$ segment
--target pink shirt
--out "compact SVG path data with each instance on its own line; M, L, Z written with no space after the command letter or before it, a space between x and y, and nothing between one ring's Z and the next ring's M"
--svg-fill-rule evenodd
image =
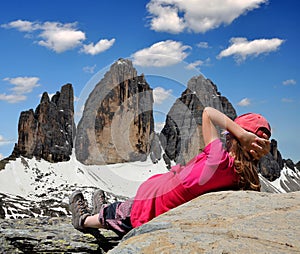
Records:
M170 172L163 174L154 175L144 182L139 188L134 200L130 215L131 223L133 227L137 227L149 221L155 217L200 195L208 192L229 189L237 189L238 176L234 169L234 159L223 148L221 141L218 139L213 141L204 148L204 151L195 157L185 166L177 165L171 168Z

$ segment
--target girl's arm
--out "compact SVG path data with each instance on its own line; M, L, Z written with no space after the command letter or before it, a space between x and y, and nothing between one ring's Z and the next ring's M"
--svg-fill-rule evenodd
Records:
M254 134L245 130L220 111L210 107L206 107L203 112L202 119L202 132L204 140L205 146L214 140L219 138L219 134L215 126L218 126L228 131L238 139L244 149L248 151L252 154L254 158L258 159L265 155L269 152L270 148L270 142L265 134L265 139L261 138Z

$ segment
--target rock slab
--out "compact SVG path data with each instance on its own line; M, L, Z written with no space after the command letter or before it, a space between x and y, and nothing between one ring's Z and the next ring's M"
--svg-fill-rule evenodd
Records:
M259 193L261 192L227 191L207 194L199 197L156 218L150 222L128 233L120 244L115 248L109 252L110 254L123 253L274 253L300 253L300 226L299 222L300 214L300 192L281 194Z

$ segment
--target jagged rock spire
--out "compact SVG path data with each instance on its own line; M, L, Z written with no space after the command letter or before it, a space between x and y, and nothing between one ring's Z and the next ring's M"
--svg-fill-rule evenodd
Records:
M152 90L146 81L143 75L138 76L137 73L130 60L120 59L111 66L109 71L105 74L103 79L98 83L90 94L85 104L83 115L78 125L75 146L76 156L79 161L86 164L108 164L129 161L144 160L150 152L151 135L154 131L153 108L153 99Z
M73 89L71 84L66 84L61 89L61 91L56 93L50 101L48 93L44 92L41 98L41 100L35 111L31 110L21 112L18 125L18 141L15 145L11 158L20 156L21 155L30 158L34 156L38 158L42 158L51 162L55 162L69 160L69 156L71 155L73 146L73 135L75 134L74 115L74 98Z

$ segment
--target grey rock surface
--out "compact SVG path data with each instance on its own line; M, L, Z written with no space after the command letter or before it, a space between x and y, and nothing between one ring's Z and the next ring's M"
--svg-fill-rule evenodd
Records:
M151 136L154 132L153 105L153 97L152 90L146 81L144 75L138 76L136 70L130 60L120 59L112 65L110 69L98 83L90 94L85 104L82 117L78 125L75 146L75 150L77 159L84 164L88 165L93 164L97 165L118 163L141 160L145 160L150 151Z
M74 113L74 92L71 84L67 84L61 87L61 91L56 93L50 100L48 93L44 92L41 98L41 100L35 111L32 109L21 112L18 125L18 140L10 157L11 159L23 156L29 158L35 157L39 159L44 159L50 162L68 161L72 152L73 144L73 138L75 134Z
M273 139L271 139L270 153L263 157L259 162L258 167L258 171L259 173L270 181L274 181L276 179L280 177L280 173L284 166L283 160L280 152L278 149L277 141Z
M300 192L289 193L285 194L275 194L259 192L229 191L205 194L152 220L152 221L128 233L123 241L115 248L109 252L110 254L123 253L273 253L300 253L300 226L299 222L300 214Z
M43 218L28 218L16 220L4 220L0 219L0 253L105 253L112 248L118 243L119 239L113 232L107 231L102 231L102 235L99 234L97 238L89 234L84 234L74 229L71 223L71 219L67 217L58 217L54 218L48 217Z
M215 84L201 75L191 78L188 83L188 87L174 103L167 115L166 123L160 134L160 139L165 152L165 157L183 165L199 153L204 148L204 144L202 134L202 113L204 108L208 106L213 107L223 112L233 120L236 116L236 112L229 100L218 92L217 87Z

